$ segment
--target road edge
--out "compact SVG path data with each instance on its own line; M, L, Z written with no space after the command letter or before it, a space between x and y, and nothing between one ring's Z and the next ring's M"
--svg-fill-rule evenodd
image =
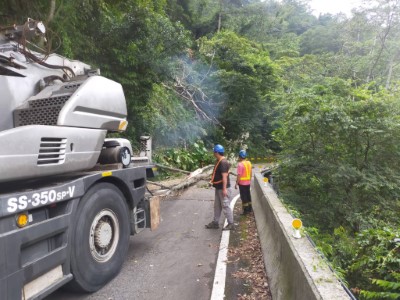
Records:
M218 256L217 261L214 278L211 296L210 300L220 300L224 299L225 293L226 272L227 264L227 259L228 249L229 245L230 231L224 231L223 229L222 233ZM241 197L238 193L232 200L230 204L231 209L233 210L237 200ZM228 225L227 224L227 220L225 218L224 226Z

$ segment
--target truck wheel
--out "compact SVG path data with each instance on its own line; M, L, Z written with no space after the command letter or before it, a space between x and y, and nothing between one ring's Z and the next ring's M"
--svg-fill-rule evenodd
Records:
M125 259L129 244L130 231L128 207L124 197L120 190L110 183L100 183L91 188L81 200L77 210L77 214L72 234L71 249L71 271L74 277L73 281L68 285L71 289L79 291L93 292L98 290L118 274Z

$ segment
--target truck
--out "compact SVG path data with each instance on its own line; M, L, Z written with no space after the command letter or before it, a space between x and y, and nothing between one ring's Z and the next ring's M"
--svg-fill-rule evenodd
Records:
M65 285L74 290L88 292L97 291L119 273L128 250L130 237L147 228L156 228L159 205L156 199L151 199L146 191L146 179L154 174L151 160L151 138L147 136L141 137L141 154L137 157L132 157L132 148L128 140L117 138L106 138L107 132L122 132L127 127L125 98L120 84L101 76L100 72L81 62L71 60L56 54L44 54L34 51L29 47L35 39L44 40L46 30L42 22L28 19L25 24L0 27L0 244L0 299L42 299L60 287Z

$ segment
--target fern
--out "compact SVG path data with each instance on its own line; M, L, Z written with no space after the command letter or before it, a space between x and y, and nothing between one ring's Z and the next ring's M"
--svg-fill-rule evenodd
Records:
M388 299L399 300L400 298L400 273L396 273L394 272L391 274L396 281L392 281L376 279L372 279L372 283L382 289L384 291L377 291L379 292L371 291L361 291L361 296L365 299Z
M373 284L379 285L378 286L383 288L386 289L396 290L400 290L400 282L392 282L384 280L374 279L372 281Z

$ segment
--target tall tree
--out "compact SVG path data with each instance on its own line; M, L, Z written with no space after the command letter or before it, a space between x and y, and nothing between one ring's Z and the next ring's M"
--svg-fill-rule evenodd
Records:
M399 79L400 73L400 55L399 51L400 47L400 0L366 0L365 6L354 11L355 15L348 23L346 27L348 35L345 37L346 43L344 52L352 56L355 63L355 71L358 77L362 78L366 82L375 81L390 88L391 83Z
M262 149L271 143L271 133L273 129L272 120L268 117L273 114L273 108L271 96L277 86L276 67L269 57L268 52L263 50L261 46L237 35L230 31L222 31L210 39L201 39L200 52L204 60L213 67L209 75L204 80L205 89L211 100L212 113L216 116L225 129L224 136L233 143L241 140L250 133L248 144L252 147Z

